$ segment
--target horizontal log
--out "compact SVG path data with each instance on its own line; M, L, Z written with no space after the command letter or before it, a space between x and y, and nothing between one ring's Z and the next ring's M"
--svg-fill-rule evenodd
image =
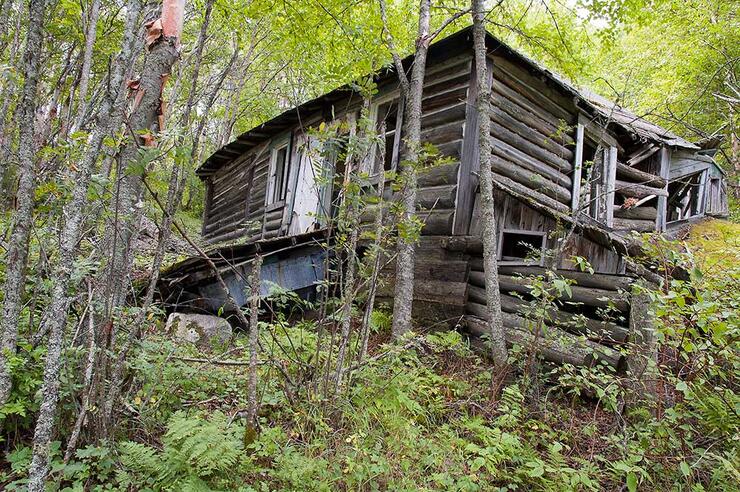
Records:
M620 218L614 218L612 226L614 230L626 230L640 232L653 232L656 228L655 220L626 219Z
M492 155L490 162L493 170L501 175L505 176L526 187L546 195L564 204L570 203L571 195L569 190L553 182L539 174L533 172L505 161L497 156Z
M423 223L422 230L422 234L427 235L445 235L451 233L452 223L454 215L454 210L436 210L428 211L420 210L416 212L418 217Z
M494 187L501 189L507 192L513 192L517 198L524 200L525 204L531 201L538 203L556 212L568 214L570 210L570 207L538 191L534 190L498 173L492 173Z
M593 340L608 343L623 343L628 339L629 329L610 322L595 320L582 315L573 314L553 308L549 309L545 320L548 324L552 323L562 329L577 334L585 335ZM526 313L530 306L526 301L506 294L500 294L502 311L526 317ZM468 300L485 306L487 302L485 295L485 289L471 285L468 288Z
M541 146L548 151L566 160L566 161L571 162L574 156L573 150L565 146L566 139L562 138L561 134L543 134L536 128L528 125L517 118L512 116L505 111L493 105L492 104L490 111L491 120L537 145Z
M437 127L452 122L459 122L461 126L465 118L466 106L466 102L455 102L455 105L445 107L432 113L428 113L422 117L422 129Z
M663 188L657 188L635 183L626 182L621 180L616 180L615 187L615 192L627 197L642 198L653 195L661 197L668 197L668 191Z
M554 87L542 74L534 73L529 69L502 56L494 56L494 77L502 81L512 88L520 93L535 104L545 109L551 114L569 123L575 117L576 111L575 105L571 95L564 94L562 88Z
M576 366L591 366L597 361L602 361L615 368L620 368L623 364L623 357L619 352L602 345L589 341L555 328L549 328L540 332L536 338L533 332L529 328L529 323L524 319L515 315L505 313L504 318L504 334L508 346L517 345L528 347L535 344L538 354L546 360L560 364L570 364ZM479 337L486 337L490 332L489 325L479 316L474 313L470 304L465 307L473 316L466 316L464 326L470 333Z
M427 143L436 144L462 138L463 134L463 125L461 121L456 121L454 122L429 128L422 128L421 137L422 142Z
M621 178L626 178L641 184L658 188L664 188L667 184L667 180L661 177L629 166L618 161L617 166L617 176Z
M568 172L572 171L572 164L568 161L544 148L525 139L519 135L507 129L493 121L491 121L490 135L509 144L527 154L531 158L536 159L548 165L554 169L561 172Z
M456 184L428 187L422 187L417 190L417 205L423 209L453 209L455 206ZM399 201L401 197L399 193L394 193L393 198L394 201Z
M491 137L491 144L493 154L513 163L518 166L532 171L542 175L559 184L569 189L572 187L572 179L565 173L570 171L568 169L558 170L547 164L534 159L524 152L507 143L502 141L495 137Z
M457 178L459 166L459 162L454 162L452 163L438 165L423 169L419 173L417 181L419 188L423 188L457 183Z
M655 221L657 217L657 208L653 207L643 206L623 209L621 206L614 206L614 218L630 219L649 220Z
M503 88L499 87L498 92L492 92L491 102L493 106L499 108L512 117L535 129L541 134L551 136L557 135L565 145L574 145L575 141L569 133L560 131L558 124L551 123L526 107L519 104L516 99L512 99L512 97L521 97L504 86Z
M626 276L583 272L575 270L556 269L554 274L575 281L577 285L584 287L592 287L600 289L618 291L618 290L629 291L634 282L633 278ZM499 274L514 276L518 274L526 276L533 275L544 275L547 270L543 267L531 266L499 266Z
M469 254L481 254L483 251L483 244L481 238L472 236L451 236L442 239L440 246L444 249L451 251L468 253Z
M566 295L561 298L562 301L583 303L584 305L602 308L612 305L619 311L626 312L629 310L629 304L625 297L612 290L600 289L592 287L584 287L576 285L570 286L572 295L569 297ZM499 274L499 287L502 292L516 292L527 294L531 293L530 281L523 277L504 275ZM485 288L485 273L476 271L470 271L469 276L469 283L478 287Z

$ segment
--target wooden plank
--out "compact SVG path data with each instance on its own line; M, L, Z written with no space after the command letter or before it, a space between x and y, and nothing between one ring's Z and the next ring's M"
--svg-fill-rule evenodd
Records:
M620 206L615 206L614 213L615 221L617 218L624 219L628 219L649 220L655 222L657 215L657 207L642 206L629 208L625 209Z
M456 205L452 228L452 235L464 235L468 233L473 210L475 191L478 187L479 155L479 141L478 122L479 116L476 101L478 93L478 89L476 81L476 65L473 59L470 74L470 87L468 93L467 106L461 155L461 161L457 180L458 184L455 201ZM487 72L489 85L493 77L493 66L487 59Z
M618 193L624 196L638 198L644 198L653 195L660 197L667 197L668 193L667 188L658 188L620 180L616 180L614 190Z
M667 182L663 189L665 191L665 195L657 197L657 213L655 230L658 232L662 232L666 231L668 194ZM670 151L667 146L662 146L660 150L659 161L660 176L667 180L669 179L671 163L671 158Z

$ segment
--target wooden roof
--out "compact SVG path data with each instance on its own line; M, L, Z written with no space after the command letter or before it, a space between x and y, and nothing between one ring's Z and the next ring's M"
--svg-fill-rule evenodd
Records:
M510 47L489 33L487 37L487 43L489 50L505 54L525 66L530 70L545 76L547 80L574 98L577 105L583 110L602 117L606 121L619 126L639 139L648 140L669 146L690 149L700 149L698 146L665 129L638 116L615 103L592 92L578 89L568 80L542 66L532 59ZM340 101L359 96L351 84L345 84L337 89L292 108L269 120L241 134L233 141L223 146L206 159L196 171L197 175L204 177L210 175L229 162L249 151L269 138L293 127L305 118ZM443 59L456 50L472 48L472 27L468 27L430 45L427 60ZM374 76L376 82L395 76L393 67L387 67L377 72ZM403 60L404 66L411 66L412 55Z

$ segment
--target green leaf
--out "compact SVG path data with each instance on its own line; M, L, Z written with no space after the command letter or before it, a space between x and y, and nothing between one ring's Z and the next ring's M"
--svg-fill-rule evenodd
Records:
M629 492L636 492L638 483L637 481L637 477L634 472L628 472L626 482Z

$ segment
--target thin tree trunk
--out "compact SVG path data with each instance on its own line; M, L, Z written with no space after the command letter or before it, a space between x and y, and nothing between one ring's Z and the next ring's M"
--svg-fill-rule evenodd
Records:
M19 180L17 195L17 208L6 256L5 282L3 286L4 298L0 323L2 342L0 346L0 406L6 403L10 395L12 380L5 354L15 354L24 288L29 239L33 220L33 199L36 176L35 163L34 128L36 101L43 33L44 0L31 0L29 7L29 20L23 64L24 84L18 119L20 124L18 156Z
M80 80L78 94L78 107L76 120L73 125L73 131L82 127L87 109L87 95L88 91L93 51L97 32L97 26L100 14L100 10L101 0L92 0L86 26L85 43L82 65L80 73Z
M374 225L375 233L372 250L373 258L373 263L371 275L368 288L368 297L363 315L361 330L361 343L358 358L358 365L360 365L367 355L369 338L371 317L374 309L378 281L381 265L383 235L384 231L383 218L383 198L385 182L385 175L382 171L381 178L378 183L377 195L378 199L378 212L376 216ZM385 134L385 126L384 123L379 132L380 136ZM385 150L381 147L382 151L380 155L385 155Z
M96 163L99 150L103 139L110 131L115 118L112 111L120 95L128 54L133 36L124 36L124 45L122 54L118 58L111 76L111 86L114 92L105 101L101 108L99 126L92 135L86 154L81 161L70 201L64 208L65 223L61 234L60 257L52 278L53 292L49 315L45 319L46 326L40 331L50 332L49 338L42 393L43 398L34 434L32 462L29 471L29 490L43 490L49 462L49 450L58 399L62 346L70 298L67 297L79 238L84 218L83 212L87 204L87 188ZM128 28L127 33L131 34L141 7L139 0L131 0L130 5ZM88 396L91 390L86 388ZM89 316L92 316L92 307Z
M482 225L483 256L486 287L487 312L492 348L492 358L495 366L500 370L507 366L507 354L501 308L498 273L495 206L493 192L493 181L490 161L491 157L490 126L490 84L488 80L485 21L484 0L472 0L473 33L474 41L477 90L476 108L478 113L479 154L481 213L480 221Z
M110 262L108 271L109 291L109 317L115 308L123 304L126 294L132 260L131 247L139 228L142 212L143 188L143 176L136 169L140 162L142 148L153 143L149 140L160 130L159 125L163 87L174 63L179 58L179 30L175 27L169 36L165 26L172 30L172 22L169 18L165 19L165 14L170 15L179 8L184 8L184 0L168 0L163 3L162 35L152 43L138 85L136 103L128 119L128 138L119 155L124 171L118 176L117 189L114 195L114 208L117 213L106 242L110 249ZM182 22L181 14L178 21Z
M411 330L414 283L415 246L419 232L416 217L417 183L417 168L420 164L422 95L426 65L426 59L430 37L431 0L420 0L418 34L410 81L406 79L398 54L394 54L398 75L406 103L403 129L405 136L401 162L402 202L402 210L399 222L392 330L394 338L400 337Z
M257 376L259 343L258 322L261 291L261 273L262 257L258 253L253 260L252 269L252 274L250 278L251 291L250 306L249 331L249 356L248 395L247 424L255 433L257 426L257 417L259 404L257 396Z
M92 382L96 357L96 337L94 319L93 292L92 285L88 286L88 299L87 320L88 324L87 337L87 358L82 388L83 395L78 416L68 442L64 457L64 462L67 463L76 449L77 442L87 415L87 410L90 402L92 391Z
M175 215L183 194L186 171L178 162L174 162L170 177L166 207L163 212L163 222L160 226L157 246L151 268L151 275L140 313L134 321L134 327L119 353L111 378L110 389L105 401L104 416L106 423L106 428L110 428L113 417L113 409L120 393L123 380L124 361L132 345L139 337L139 327L144 321L149 308L153 302L160 271L171 234L171 230ZM205 27L201 29L196 48L196 58L191 79L190 95L195 93L198 75L202 61L202 52L207 36L207 31L213 0L209 0L203 23ZM188 97L182 120L183 128L189 126L191 110L195 103L195 97ZM178 139L178 148L185 144L182 139Z

